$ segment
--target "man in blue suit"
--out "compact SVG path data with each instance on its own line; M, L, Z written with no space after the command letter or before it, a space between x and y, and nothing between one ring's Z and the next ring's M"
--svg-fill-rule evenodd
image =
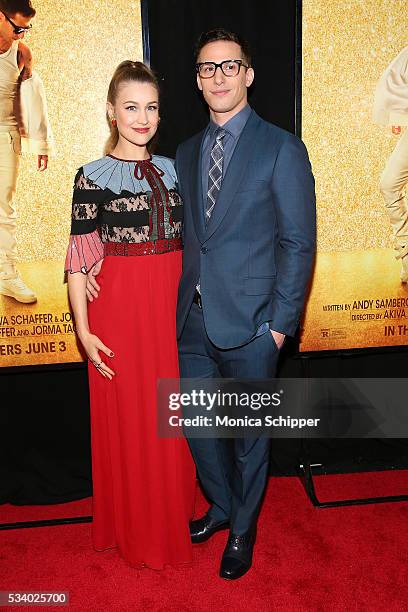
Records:
M314 180L305 146L297 137L261 119L247 104L247 91L255 78L247 43L233 33L218 28L202 35L198 42L196 52L197 83L209 108L211 121L206 129L182 144L177 150L176 165L180 190L185 205L183 270L180 284L177 318L181 378L219 378L258 379L274 377L280 348L286 335L294 335L298 326L315 252L315 205ZM226 579L239 579L251 566L258 514L268 475L269 440L248 438L234 440L233 460L228 456L225 439L188 439L201 483L211 503L206 515L190 524L192 542L203 542L221 529L231 529L221 563L220 576Z

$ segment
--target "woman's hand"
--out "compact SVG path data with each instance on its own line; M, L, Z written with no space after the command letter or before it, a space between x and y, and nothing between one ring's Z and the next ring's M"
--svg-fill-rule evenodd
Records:
M87 298L89 302L92 302L94 298L98 298L100 287L96 280L96 276L99 274L103 263L103 259L94 265L87 275L86 292Z
M99 353L99 351L110 357L114 356L113 351L103 344L103 342L95 335L87 331L77 333L89 359L100 373L103 376L111 380L116 373L104 363Z

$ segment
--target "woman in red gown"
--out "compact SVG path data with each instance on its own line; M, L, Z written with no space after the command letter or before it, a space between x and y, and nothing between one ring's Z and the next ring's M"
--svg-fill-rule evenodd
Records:
M194 465L184 438L160 439L157 434L157 379L179 377L178 370L175 319L178 283L181 272L182 243L181 238L183 204L177 190L177 179L172 161L149 153L148 144L156 133L159 121L158 83L150 69L142 63L126 61L119 65L112 79L108 93L107 112L111 133L105 156L80 168L74 182L71 235L66 262L70 300L75 316L77 333L89 359L88 369L90 382L93 487L93 543L97 550L116 548L131 566L161 569L165 566L191 562L191 544L188 525L193 513L195 481ZM100 287L99 297L87 305L86 292L86 274L95 266Z

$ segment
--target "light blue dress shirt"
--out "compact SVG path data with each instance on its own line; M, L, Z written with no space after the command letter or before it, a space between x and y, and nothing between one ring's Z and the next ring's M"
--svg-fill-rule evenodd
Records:
M247 105L222 126L217 124L211 120L208 126L202 142L201 155L202 186L203 200L203 207L206 208L211 151L215 138L215 132L221 127L226 131L223 141L224 156L223 163L223 175L224 177L239 138L251 113L251 107Z

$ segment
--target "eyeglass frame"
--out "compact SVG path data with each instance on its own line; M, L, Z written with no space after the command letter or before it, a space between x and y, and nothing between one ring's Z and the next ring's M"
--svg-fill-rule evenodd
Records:
M5 12L1 11L0 12L2 12L8 22L12 25L14 33L15 34L17 35L28 32L32 28L32 24L26 27L16 25L8 16Z
M239 74L241 67L248 69L250 66L243 63L242 59L233 59L225 60L219 63L209 61L205 62L197 63L195 66L197 74L202 78L206 79L209 78L213 78L218 68L222 69L221 70L222 74L228 78L233 78ZM238 71L236 75L226 75L223 69L223 64L230 63L232 62L237 63L238 65ZM214 72L211 76L206 77L201 75L199 71L201 66L205 65L209 65L209 64L215 67Z

